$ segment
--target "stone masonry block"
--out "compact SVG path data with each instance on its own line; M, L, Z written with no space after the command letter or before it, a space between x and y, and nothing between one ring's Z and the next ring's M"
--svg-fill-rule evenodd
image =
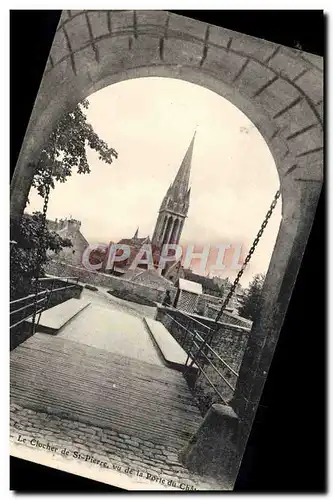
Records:
M318 125L317 127L313 128L302 133L296 136L289 139L288 144L289 149L293 154L297 155L301 154L306 151L318 148L323 146L323 135L322 128Z
M110 15L111 25L111 33L114 33L119 31L130 30L128 29L133 30L134 24L134 12L132 11L111 11Z
M95 73L97 64L95 51L92 46L89 46L79 51L74 54L75 65L77 73L82 72L91 75Z
M211 71L228 83L231 83L240 70L244 64L246 60L246 58L233 53L228 52L222 48L209 47L208 49L206 58L204 62L203 67Z
M296 83L312 101L315 104L317 104L323 100L323 83L324 85L323 75L320 71L316 69L312 69L297 79Z
M317 122L317 118L314 112L311 108L306 100L303 99L295 105L280 116L275 119L275 123L279 126L280 129L283 129L283 135L286 137L303 129Z
M294 52L290 51L284 47L281 47L277 53L272 57L268 63L268 66L278 72L282 76L292 80L298 76L305 68L306 70L307 65L302 59L295 57Z
M66 23L66 27L65 28L67 32L72 50L75 51L84 46L90 41L90 36L87 23L86 16L84 13L73 18L70 22Z
M169 16L169 20L168 27L169 31L175 31L180 32L184 34L204 40L205 35L207 28L207 24L200 22L196 20L170 13Z
M103 72L103 75L107 76L111 71L113 72L120 71L126 68L126 58L128 57L127 53L129 52L129 35L119 35L104 39L103 39L96 43L99 52L100 62L100 68Z
M168 37L167 39L164 39L164 60L172 64L185 64L198 65L202 58L203 52L203 48L202 44L198 44L191 42Z
M324 67L324 60L322 57L306 52L302 52L301 55L301 57L309 62L313 65L318 69L322 71L323 71Z
M51 56L54 63L55 64L64 57L69 54L69 50L66 38L64 33L62 29L61 29L56 32L53 42L51 50Z
M45 68L45 72L46 72L52 69L52 67L53 67L51 63L50 56L47 60L47 62Z
M106 35L109 33L108 22L108 11L95 11L93 12L89 12L88 15L89 20L94 38Z
M211 25L209 28L209 35L208 42L214 44L227 48L228 44L231 39L232 35L235 32L230 32L230 31L217 26Z
M324 119L324 101L320 102L320 103L316 105L316 109L319 114L320 118L323 123Z
M156 37L150 35L140 34L137 38L133 38L132 43L132 50L135 55L135 63L156 63L160 62L160 54L159 49L160 45L160 38L156 36Z
M61 25L64 21L68 20L71 16L71 11L67 10L62 10L61 16L59 21L59 25Z
M279 78L265 89L255 98L257 102L261 104L269 114L274 116L280 113L298 99L302 97L300 93L292 84L285 81Z
M274 138L269 141L269 146L274 158L277 160L280 160L284 158L289 152L289 150L286 141L282 138L278 136L275 136ZM251 347L251 346L248 345L246 349L249 354Z
M136 12L137 20L137 25L138 31L147 31L148 26L156 26L161 27L164 29L166 25L168 16L168 12L164 11L154 10L140 10Z
M240 91L246 95L252 97L266 84L276 76L271 70L255 61L251 60L249 62L241 73L235 84Z
M85 12L85 10L67 10L68 13L71 18L76 16Z
M323 177L323 171L324 157L323 150L317 151L301 157L297 158L297 168L290 174L296 179L300 179L306 181L322 181Z
M277 45L262 39L258 39L253 37L235 33L236 36L233 37L231 45L231 49L237 51L241 52L254 58L260 61L264 61L271 56L276 49Z

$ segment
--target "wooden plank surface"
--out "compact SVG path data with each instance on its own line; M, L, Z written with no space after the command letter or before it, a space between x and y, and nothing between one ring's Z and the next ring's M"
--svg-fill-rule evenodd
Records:
M55 414L64 417L111 429L159 444L168 445L180 449L196 431L202 420L200 413L194 404L192 396L182 375L178 371L119 355L66 339L37 333L11 352L11 400L25 407Z

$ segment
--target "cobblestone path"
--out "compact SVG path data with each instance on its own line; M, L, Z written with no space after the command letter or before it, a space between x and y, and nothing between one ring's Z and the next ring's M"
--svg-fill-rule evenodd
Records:
M65 457L68 462L78 460L78 456L90 467L103 467L118 471L121 474L156 485L156 489L169 488L182 491L205 490L218 490L231 489L227 482L218 482L212 478L193 475L179 463L176 448L160 445L153 442L111 430L89 425L79 422L24 408L16 404L11 404L10 411L10 422L11 426L10 435L12 442L31 448L43 450L48 446L49 450L57 448L55 452L60 456L60 450L66 448L69 453ZM27 444L23 444L23 439L26 439Z

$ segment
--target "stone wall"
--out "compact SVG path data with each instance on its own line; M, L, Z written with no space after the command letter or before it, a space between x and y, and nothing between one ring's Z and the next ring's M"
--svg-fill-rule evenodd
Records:
M58 279L53 280L53 286L51 281L42 282L41 289L51 289L52 284L52 294L48 304L48 308L53 307L72 298L76 298L79 299L81 295L83 289L82 285L69 281Z
M208 314L209 305L212 304L217 305L222 304L222 297L218 297L207 294L203 294L199 296L198 301L197 308L198 312L204 316L207 316Z
M233 395L238 376L236 375L240 367L245 350L250 331L248 327L242 327L225 322L219 322L212 341L210 344L216 353L223 359L227 366L208 349L207 356L223 376L225 380L224 381L203 355L198 361L201 366L205 365L205 373L213 383L223 398L224 402L229 403ZM216 325L214 321L208 318L204 318L196 315L186 316L180 311L165 307L158 307L155 318L163 323L168 330L187 353L195 354L201 342L197 340L197 345L193 345L193 334L195 330L203 339L210 335ZM221 398L216 393L204 375L199 371L195 381L189 381L200 408L203 414L213 402L221 402ZM233 371L228 368L229 366Z
M149 286L142 283L133 282L122 278L94 271L89 271L83 268L73 266L66 263L53 260L51 260L46 267L47 272L56 276L71 276L79 278L79 282L88 283L97 286L101 286L109 288L116 291L134 294L143 297L152 301L161 303L163 301L166 289ZM176 292L175 288L174 290L171 290L171 297L173 298Z

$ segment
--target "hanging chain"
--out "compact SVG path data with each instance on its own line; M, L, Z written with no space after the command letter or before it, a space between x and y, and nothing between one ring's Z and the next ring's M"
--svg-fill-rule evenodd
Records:
M40 275L44 254L46 250L45 239L45 231L47 223L47 210L49 201L49 197L51 185L52 171L50 170L48 177L45 183L45 192L43 205L42 216L42 220L40 230L39 239L38 237L39 243L37 251L37 256L36 273L34 283L35 301L34 308L34 312L32 320L32 335L34 334L37 326L36 321L38 302L37 304L40 283L38 279Z
M240 270L237 275L229 291L215 320L215 323L217 323L221 317L234 293L247 265L251 259L252 256L255 250L273 212L276 206L278 200L280 196L280 189L275 194L275 195L268 211L261 226L261 227L256 236Z
M214 337L218 330L218 322L226 308L235 291L241 277L255 250L272 214L276 206L278 200L280 196L280 189L275 194L275 195L269 209L259 230L256 237L253 242L251 247L240 270L237 275L230 289L214 322L215 328L212 328L211 331L206 338L204 338L196 353L196 358L202 352L207 351L207 346L211 343ZM195 362L194 357L191 362L187 366L189 370Z

